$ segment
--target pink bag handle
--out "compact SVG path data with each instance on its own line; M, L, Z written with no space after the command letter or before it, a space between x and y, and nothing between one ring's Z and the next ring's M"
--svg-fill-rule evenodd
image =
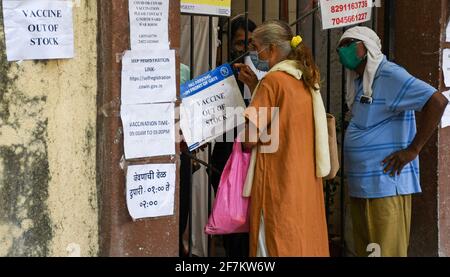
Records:
M240 143L240 141L238 137L236 137L235 142L233 145L233 152L236 151L238 151L239 154L243 153L242 152L242 143Z

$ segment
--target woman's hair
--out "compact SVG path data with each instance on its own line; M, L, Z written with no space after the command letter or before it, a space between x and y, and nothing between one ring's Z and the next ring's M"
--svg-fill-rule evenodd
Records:
M313 59L310 49L302 41L294 50L291 46L291 41L294 35L289 25L282 21L276 20L270 20L257 27L253 33L253 39L258 41L262 46L267 47L271 45L276 46L287 59L296 60L298 67L303 73L303 81L308 88L317 89L320 82L320 72Z

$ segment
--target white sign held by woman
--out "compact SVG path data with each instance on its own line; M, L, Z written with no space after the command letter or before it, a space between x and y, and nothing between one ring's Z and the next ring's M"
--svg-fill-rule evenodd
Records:
M180 125L185 139L191 151L231 130L238 125L243 122L243 113L245 106L244 101L230 65L225 64L186 83L181 86L181 96L182 100Z

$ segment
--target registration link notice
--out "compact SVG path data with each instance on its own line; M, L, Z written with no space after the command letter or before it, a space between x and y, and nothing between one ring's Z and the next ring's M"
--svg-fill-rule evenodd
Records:
M357 24L371 20L372 8L374 4L372 0L320 0L323 29L328 29L342 27Z

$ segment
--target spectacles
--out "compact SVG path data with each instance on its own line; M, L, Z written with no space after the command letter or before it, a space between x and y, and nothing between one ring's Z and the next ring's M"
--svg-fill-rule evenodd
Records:
M343 44L337 47L336 50L338 53L340 49L343 48L347 47L352 44L355 43L363 42L360 40L354 39L350 39L348 40Z

